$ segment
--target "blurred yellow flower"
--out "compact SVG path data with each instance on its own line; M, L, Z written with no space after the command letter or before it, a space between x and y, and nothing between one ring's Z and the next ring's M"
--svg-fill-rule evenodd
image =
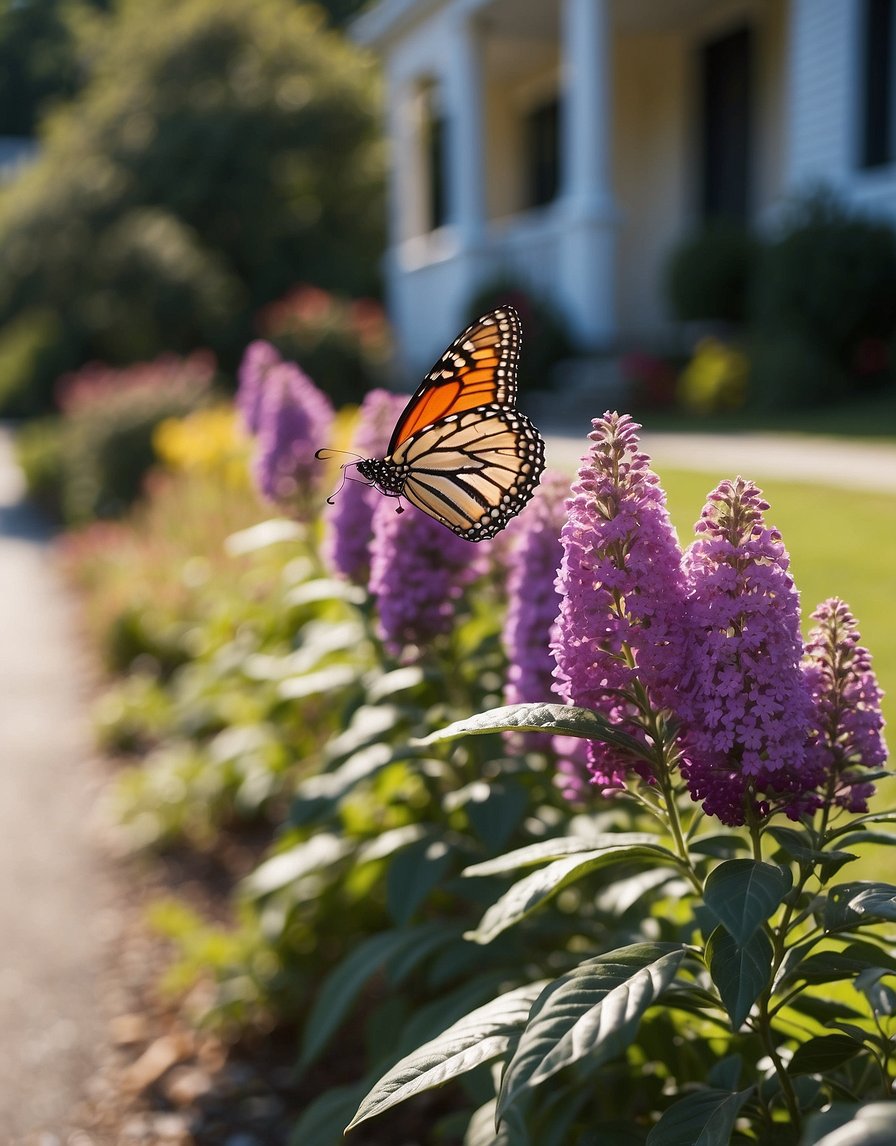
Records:
M198 410L182 418L169 418L159 424L153 435L153 447L159 460L169 469L185 472L197 472L213 476L231 486L245 485L248 480L248 463L250 443L241 430L232 406L219 405L211 408Z
M699 341L692 359L681 373L679 380L679 398L684 406L698 413L705 413L735 409L743 405L746 398L749 373L749 361L745 354L714 337L706 337Z

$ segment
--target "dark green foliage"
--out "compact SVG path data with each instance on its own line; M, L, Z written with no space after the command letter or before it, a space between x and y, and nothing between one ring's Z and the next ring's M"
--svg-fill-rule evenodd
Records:
M896 231L887 223L852 212L829 195L817 195L796 206L777 237L765 244L758 264L753 308L756 334L764 340L794 339L793 346L811 347L828 366L822 369L811 395L817 401L873 390L893 378L891 342L896 332ZM804 396L805 369L796 373L792 396L778 387L776 405L793 405Z
M101 0L0 0L0 136L33 136L39 117L51 101L69 98L77 91L84 79L71 17L88 4L92 7L107 7Z
M166 0L150 5L127 0L88 37L91 78L80 96L48 125L41 159L0 197L0 329L36 307L53 315L61 330L52 345L65 348L67 368L92 358L119 364L159 353L210 344L231 367L251 334L249 316L257 307L284 293L298 278L353 292L375 290L381 223L381 171L376 86L371 68L358 52L324 27L319 9L285 0ZM42 396L49 392L51 367L37 361L31 383Z
M748 302L758 249L757 239L744 227L730 221L721 221L707 225L683 239L672 251L667 262L665 286L670 307L675 317L683 321L706 320L741 323L747 318Z
M38 305L21 311L0 330L0 411L4 416L21 417L34 416L53 407L53 392L56 380L77 355L77 334L61 321L53 309Z
M524 335L524 349L520 359L519 370L520 387L523 392L548 389L552 383L552 369L556 364L574 353L573 340L559 312L550 303L535 295L530 289L511 280L504 279L494 281L476 294L470 302L467 312L467 321L471 322L503 303L512 304L520 314Z
M66 380L71 396L61 395L68 408L65 417L41 419L25 428L19 438L19 454L30 492L56 516L70 524L122 515L141 493L144 478L156 459L151 442L154 429L166 418L186 415L206 400L214 369L208 358L200 355L193 359L146 364L121 373L92 367Z
M61 518L61 501L64 482L63 447L64 422L58 416L32 420L22 428L16 438L16 457L24 475L29 496L53 517Z
M783 330L771 331L760 330L750 344L750 362L749 405L758 411L797 410L834 400L847 390L848 384L844 371L824 351L817 343L800 332Z
M360 402L369 389L386 384L392 347L391 333L382 306L370 299L349 300L308 285L298 288L263 309L256 320L259 332L277 346L284 358L296 362L330 397L336 406Z

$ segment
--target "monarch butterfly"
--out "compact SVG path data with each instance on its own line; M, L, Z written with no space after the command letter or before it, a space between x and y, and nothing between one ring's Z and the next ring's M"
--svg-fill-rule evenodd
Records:
M480 318L461 333L435 363L397 421L385 457L358 461L358 472L385 495L404 498L470 542L494 537L532 496L544 467L544 441L535 426L515 408L517 366L521 339L521 322L515 309L505 305Z

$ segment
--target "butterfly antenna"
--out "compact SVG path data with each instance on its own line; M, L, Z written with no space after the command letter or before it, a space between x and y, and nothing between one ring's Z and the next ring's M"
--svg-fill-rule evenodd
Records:
M327 504L331 505L335 504L335 500L343 488L347 480L360 480L347 473L348 467L354 465L363 460L362 456L348 451L336 450L328 448L323 448L316 451L314 456L319 460L326 461L338 455L349 456L352 460L341 464L342 478L338 487L326 500Z
M357 461L363 460L363 456L349 451L340 450L336 450L329 448L321 448L316 451L314 457L319 460L327 461L339 455L347 456ZM353 463L344 463L348 465Z

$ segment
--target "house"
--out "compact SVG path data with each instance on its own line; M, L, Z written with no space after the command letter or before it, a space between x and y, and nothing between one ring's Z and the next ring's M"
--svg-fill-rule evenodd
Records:
M378 52L384 62L391 179L386 277L389 305L410 367L424 370L464 322L475 290L495 280L514 281L551 301L564 314L582 352L602 351L660 337L671 330L661 288L664 260L675 241L700 222L721 215L763 226L792 194L824 183L857 206L896 217L896 0L378 0L355 21L354 38Z

